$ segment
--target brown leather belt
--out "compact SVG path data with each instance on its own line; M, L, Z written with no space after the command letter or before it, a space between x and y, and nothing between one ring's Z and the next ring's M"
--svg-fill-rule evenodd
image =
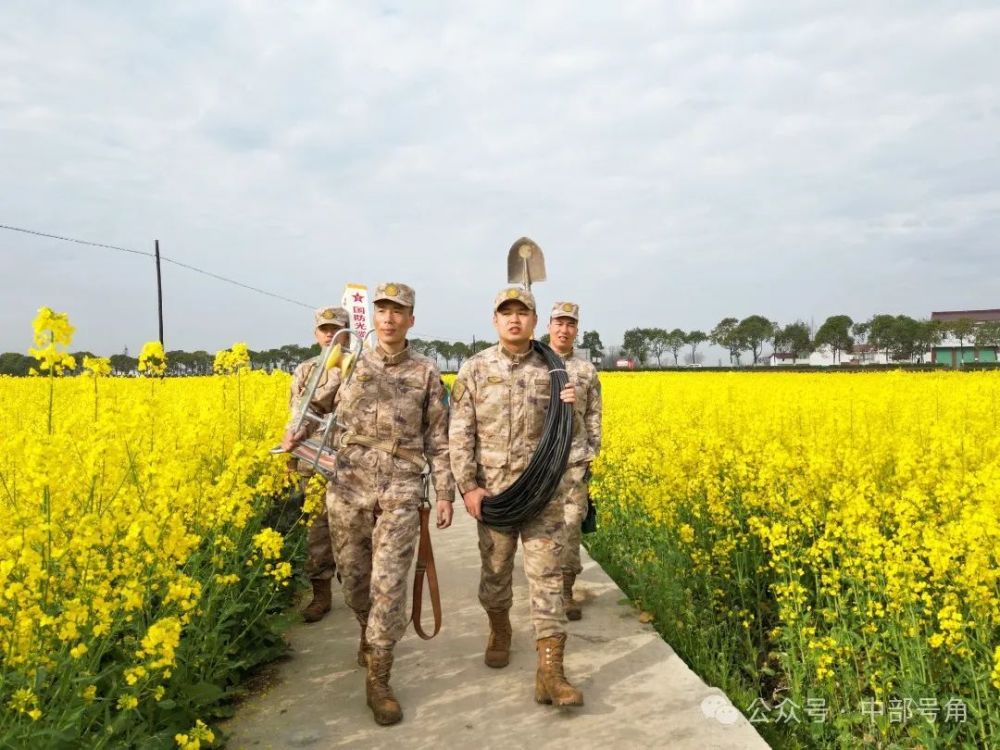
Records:
M440 596L438 581L431 543L429 528L429 518L431 508L427 505L423 505L419 508L420 520L420 532L414 581L411 617L415 631L423 640L428 640L437 635L440 630L442 618ZM426 573L434 619L434 630L429 636L425 633L421 621L423 582Z
M377 449L387 453L394 457L400 458L413 464L418 470L422 471L425 465L423 453L399 446L399 439L387 440L382 440L350 432L346 432L338 439L342 448L351 445L360 445Z

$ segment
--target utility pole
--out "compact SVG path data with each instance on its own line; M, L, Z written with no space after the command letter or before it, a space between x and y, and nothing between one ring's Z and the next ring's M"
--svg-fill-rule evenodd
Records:
M162 347L164 344L163 305L160 254L159 241L158 238L155 242L155 258L157 283L158 305L159 340Z

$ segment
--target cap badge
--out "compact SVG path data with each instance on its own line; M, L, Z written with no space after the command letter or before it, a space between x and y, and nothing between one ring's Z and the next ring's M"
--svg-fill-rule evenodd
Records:
M326 309L319 315L325 320L332 320L335 316L334 312L330 309Z
M562 310L565 312L572 312L574 308L573 304L568 303L564 303L562 306Z
M388 284L384 290L385 294L389 296L393 296L397 295L399 291L397 286L394 284Z
M506 295L507 299L515 299L520 297L520 291L514 288L512 288L507 290Z

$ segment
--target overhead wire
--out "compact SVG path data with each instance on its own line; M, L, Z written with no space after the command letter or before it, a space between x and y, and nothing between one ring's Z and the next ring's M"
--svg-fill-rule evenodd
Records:
M160 254L160 260L212 278L261 294L300 306L311 309L315 306L241 282L237 280L206 270ZM0 224L0 229L69 242L155 258L155 253L109 244L90 241L8 225Z
M172 258L161 253L159 257L162 261L239 287L247 290L313 310L316 306L263 289L239 281L192 265ZM155 253L106 243L97 242L5 224L0 224L0 229L15 232L88 246L123 252L152 258L156 257ZM452 341L445 336L435 336L414 332L414 336L421 338L436 339L447 341Z

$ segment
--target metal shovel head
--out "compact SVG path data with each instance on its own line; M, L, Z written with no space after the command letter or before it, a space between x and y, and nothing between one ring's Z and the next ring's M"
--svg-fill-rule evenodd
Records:
M522 237L513 243L508 254L508 282L526 284L543 281L546 279L544 256L540 247L532 240L526 237Z

